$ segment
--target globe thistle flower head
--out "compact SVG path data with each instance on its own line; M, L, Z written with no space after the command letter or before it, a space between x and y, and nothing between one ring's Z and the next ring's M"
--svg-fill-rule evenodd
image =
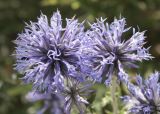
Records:
M38 18L38 22L32 22L26 26L24 32L18 35L18 37L15 42L16 46L15 57L16 55L16 70L25 75L23 79L28 83L33 83L35 89L41 90L45 90L53 84L61 83L62 78L67 74L70 69L76 69L78 66L79 56L78 52L81 44L80 45L80 40L84 33L83 30L84 30L83 23L78 23L78 20L73 18L71 19L66 19L66 25L64 28L62 25L62 21L61 16L59 11L58 11L53 14L53 15L50 20L51 21L48 21L47 16L43 14Z
M63 87L57 89L57 93L64 101L64 110L66 114L70 114L71 112L72 107L75 106L76 106L78 110L81 113L79 114L84 114L85 112L85 105L88 104L89 104L86 99L89 95L89 94L93 92L94 91L90 89L92 85L91 83L82 83L72 78L67 78L64 83Z
M102 19L97 19L97 23L91 24L91 29L86 34L94 41L93 46L89 49L92 50L93 56L88 57L88 60L91 61L90 64L86 64L94 68L92 69L100 75L94 76L96 77L92 76L97 80L101 80L103 81L107 84L106 85L110 84L110 81L112 78L113 73L115 72L115 76L116 74L120 80L125 80L125 82L127 78L127 74L125 72L124 67L130 67L132 68L137 67L136 62L149 59L153 57L148 53L149 48L145 48L143 47L145 43L144 40L145 40L144 31L142 32L135 32L135 30L133 27L133 35L127 40L123 39L123 34L129 30L131 29L125 27L126 23L125 18L116 19L110 24L104 21L106 20L101 18Z
M62 107L63 105L62 101L60 99L56 94L48 93L33 92L29 92L26 96L26 100L30 102L35 102L42 101L43 103L43 107L37 111L37 114L45 114L48 110L50 113L51 114L65 114Z
M159 81L160 75L158 72L156 72L153 74L147 79L143 81L141 77L139 76L137 76L137 85L134 85L130 83L128 85L128 89L130 93L130 96L127 96L123 97L124 100L128 105L129 112L133 114L156 114L160 113L160 85Z

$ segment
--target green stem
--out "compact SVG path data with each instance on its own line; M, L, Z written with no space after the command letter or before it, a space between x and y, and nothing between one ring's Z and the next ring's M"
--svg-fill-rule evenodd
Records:
M112 102L113 114L118 114L118 104L116 96L116 90L117 84L116 79L117 78L113 77L112 82L112 84L110 88L112 100Z

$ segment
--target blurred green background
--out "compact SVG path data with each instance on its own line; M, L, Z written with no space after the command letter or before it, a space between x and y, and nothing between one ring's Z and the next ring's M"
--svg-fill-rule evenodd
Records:
M101 17L107 18L109 22L115 18L113 17L119 17L120 15L124 16L127 20L127 26L132 26L137 28L139 27L141 31L146 30L147 42L146 46L152 46L150 52L155 58L151 61L147 61L140 64L140 68L137 70L133 70L145 75L153 71L160 69L159 58L160 60L160 0L0 0L0 114L35 114L35 111L38 109L39 105L38 103L33 105L34 104L28 103L25 99L25 94L32 88L29 86L23 85L21 81L19 80L20 76L13 69L13 64L15 63L14 58L10 55L13 53L15 45L11 42L16 39L18 33L22 32L25 25L24 22L29 22L30 20L37 21L37 17L39 16L41 11L45 14L50 17L54 11L58 8L61 12L63 19L67 17L69 18L75 15L79 18L80 21L87 18L92 23L96 18ZM110 99L105 91L104 86L99 85L101 86L97 86L98 90L95 101L91 107L93 110L90 114L109 114L108 110ZM132 71L131 75L136 74Z

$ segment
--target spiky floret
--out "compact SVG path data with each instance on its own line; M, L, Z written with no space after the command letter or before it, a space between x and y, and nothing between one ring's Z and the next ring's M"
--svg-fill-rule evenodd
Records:
M19 37L15 40L16 48L15 52L16 60L16 70L25 75L23 78L27 83L32 82L34 86L34 88L41 90L45 90L52 85L56 83L57 84L61 83L61 79L67 74L70 69L76 69L78 65L79 60L79 56L78 52L80 47L80 42L81 36L82 38L84 34L83 29L84 31L83 23L78 23L78 20L74 19L75 18L70 19L66 19L66 26L62 28L62 21L61 16L59 11L58 11L54 13L49 22L48 21L47 16L43 14L42 13L39 19L38 17L38 22L30 22L32 23L26 25L24 32L23 32L17 36Z
M85 62L87 63L86 65L90 67L94 70L96 75L91 76L96 80L99 81L104 81L106 85L110 84L111 79L114 72L115 72L115 76L116 74L120 80L122 80L126 82L128 80L127 75L125 72L124 67L132 67L130 68L136 67L136 62L149 59L153 57L148 53L149 48L144 48L145 41L144 31L142 32L135 32L135 30L133 27L133 35L128 39L127 40L123 39L123 33L127 32L130 28L125 28L126 23L125 18L116 19L110 24L104 21L106 20L101 18L102 19L97 19L97 23L91 24L91 29L86 33L86 37L84 38L89 37L87 38L94 41L91 46L83 49L86 53L88 52L93 54L88 54L87 57L86 57L89 62Z
M63 99L64 103L64 112L65 110L66 114L70 114L71 112L72 107L75 106L76 106L80 113L80 114L84 114L85 112L85 105L90 103L87 102L87 97L94 91L92 90L91 89L92 83L88 81L84 82L80 82L72 78L66 78L64 81L64 85L60 88L57 89L57 94Z
M130 83L128 85L128 89L130 93L130 94L131 95L122 97L123 99L128 105L129 112L133 114L156 114L160 113L160 81L159 83L160 76L159 72L154 72L156 73L151 74L149 78L143 81L143 80L141 76L137 76L137 85L134 85Z

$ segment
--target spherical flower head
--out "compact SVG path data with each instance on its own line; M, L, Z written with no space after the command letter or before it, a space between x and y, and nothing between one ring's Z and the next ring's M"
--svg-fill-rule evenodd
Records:
M130 96L121 97L124 99L124 100L128 105L129 112L133 114L159 114L160 112L160 84L159 80L160 78L160 74L157 72L156 72L153 74L147 79L143 81L141 77L139 76L137 76L137 85L134 85L130 83L128 85L128 89L130 93Z
M129 30L131 28L125 28L126 22L124 18L116 19L110 24L104 21L106 20L101 18L102 19L97 19L97 22L91 25L91 28L86 34L87 39L91 39L95 42L88 48L83 49L85 53L86 52L92 52L92 54L88 54L87 60L89 61L86 65L90 66L96 73L92 77L96 80L100 81L105 82L106 85L110 84L112 77L113 73L118 76L118 79L127 83L128 77L128 76L125 72L124 67L128 67L132 68L137 67L136 62L149 59L152 58L148 52L149 47L147 49L143 47L145 43L144 40L145 40L144 31L142 32L135 32L135 30L133 27L133 35L128 39L127 40L123 39L123 34Z
M80 113L80 114L84 114L85 112L85 105L88 104L89 104L86 99L87 99L87 97L94 91L92 90L91 89L92 83L91 83L87 81L82 83L72 78L66 78L68 79L64 80L64 84L63 87L57 89L57 94L61 97L64 102L64 110L66 114L70 114L71 112L72 107L75 106L76 106Z
M63 110L63 104L59 97L55 94L51 93L43 93L37 92L31 91L33 92L29 92L26 96L26 100L30 102L35 102L42 101L43 103L43 107L37 111L37 114L45 114L45 112L49 111L50 113L51 114L65 114Z
M29 83L33 83L35 89L42 90L46 90L46 89L54 84L60 84L63 77L67 74L70 69L75 70L78 68L79 55L78 53L81 43L80 45L80 40L84 35L83 29L84 31L83 23L78 23L78 20L74 19L75 18L70 19L66 19L66 26L62 28L62 21L61 16L59 11L58 11L54 13L49 22L46 16L47 15L41 14L40 18L38 18L38 22L32 22L25 27L24 32L18 35L18 37L15 42L16 46L15 57L16 55L16 68L20 73L24 74L24 78L25 82Z

